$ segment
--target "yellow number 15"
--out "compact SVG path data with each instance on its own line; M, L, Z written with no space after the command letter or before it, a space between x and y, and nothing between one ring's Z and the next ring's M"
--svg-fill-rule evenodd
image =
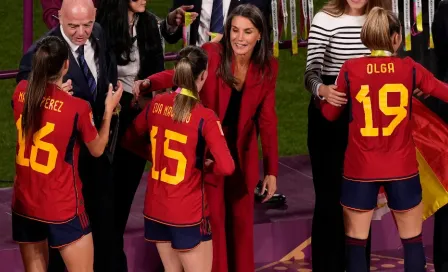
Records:
M388 126L382 128L382 136L390 136L398 125L407 117L407 109L409 98L409 93L407 88L402 84L385 84L379 91L379 108L382 113L388 116L395 116ZM365 127L360 129L361 135L367 137L372 137L379 136L379 129L373 127L373 119L371 98L368 96L369 92L369 85L362 85L360 90L356 96L357 101L363 104L363 106L365 117ZM388 93L399 93L400 97L400 105L396 107L388 106Z
M46 125L39 130L33 134L33 144L31 147L30 158L25 158L25 138L22 133L21 114L16 123L16 127L18 132L18 139L19 149L16 158L16 164L26 167L32 166L30 167L35 171L44 174L48 174L55 169L57 159L58 151L54 145L48 142L42 141L42 137L43 138L53 132L55 127L55 123L46 122ZM46 164L41 164L36 161L37 157L38 150L40 150L48 152L48 159Z
M187 140L187 136L170 130L165 130L164 133L165 138L163 151L163 155L168 158L176 160L178 162L175 176L167 174L167 167L163 168L161 171L157 170L156 159L156 136L158 132L158 126L153 126L150 133L152 150L152 159L153 163L151 173L153 179L158 180L160 176L160 181L173 185L177 185L184 180L185 176L187 160L185 156L181 152L170 149L169 145L170 141L174 141L178 142L182 144L186 144Z

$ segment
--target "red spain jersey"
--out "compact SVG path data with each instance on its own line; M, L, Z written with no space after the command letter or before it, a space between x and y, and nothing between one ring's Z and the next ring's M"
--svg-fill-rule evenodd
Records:
M218 118L212 110L206 108L200 103L196 104L186 122L176 122L172 119L174 98L179 94L172 93L157 95L135 120L125 137L125 141L132 141L131 133L139 138L146 134L151 144L150 151L152 159L152 167L148 175L148 182L145 201L144 214L146 218L166 224L177 226L186 226L199 224L208 213L202 176L206 148L210 150L214 158L212 169L216 174L229 175L234 171L234 163L227 146Z
M418 164L416 158L416 152L411 133L411 117L413 91L417 88L427 94L437 97L444 101L448 101L448 89L447 85L439 81L426 69L408 57L403 59L392 56L375 57L369 56L346 61L340 71L336 84L339 92L345 92L349 101L347 105L350 109L349 132L348 146L345 154L344 169L344 176L348 179L363 181L379 181L403 179L418 173ZM322 113L327 119L332 120L336 119L341 111L342 107L335 107L326 102L322 102Z
M16 159L16 173L12 203L13 212L29 218L51 223L59 223L67 221L84 212L84 203L81 189L82 185L78 173L78 160L80 141L89 142L95 139L97 135L97 131L94 125L92 113L88 102L72 96L63 91L55 85L49 83L41 103L41 123L38 130L34 132L32 140L27 141L22 132L21 120L26 90L28 81L21 81L16 88L12 98L12 103L17 132Z

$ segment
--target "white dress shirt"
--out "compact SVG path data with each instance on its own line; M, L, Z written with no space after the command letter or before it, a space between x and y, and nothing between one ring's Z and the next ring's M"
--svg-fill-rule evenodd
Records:
M118 78L123 84L123 90L129 93L133 94L133 86L140 68L140 58L138 49L137 40L135 40L132 46L131 51L130 57L131 61L127 65L121 66L119 65L117 66ZM136 29L137 19L134 23L132 31L131 36L136 37Z
M89 68L97 84L98 78L97 60L95 60L95 51L89 39L88 39L84 46L84 57ZM65 34L62 28L60 25L60 29L63 37L68 44L73 55L75 59L79 66L78 59L78 53L76 52L79 47L79 45L74 44Z
M198 31L198 38L197 45L200 46L209 41L209 37L211 37L206 33L210 30L211 17L213 6L213 0L202 0L201 12L200 17L200 21ZM223 7L224 25L227 16L230 5L230 0L223 0Z

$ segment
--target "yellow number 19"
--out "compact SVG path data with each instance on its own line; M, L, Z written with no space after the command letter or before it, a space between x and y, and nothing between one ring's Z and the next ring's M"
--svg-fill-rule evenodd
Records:
M155 154L156 156L156 136L158 132L158 126L153 126L150 133L152 150L152 159L153 163L151 173L153 179L159 180L159 176L161 181L172 185L176 185L183 181L185 177L186 168L187 160L185 156L181 152L170 149L169 144L171 140L184 144L186 144L187 140L187 136L170 130L165 130L164 134L165 138L164 144L163 155L178 162L175 176L166 173L167 171L166 167L161 170L161 176L157 168Z
M55 127L54 123L47 122L45 126L33 134L33 144L31 147L30 159L25 158L25 139L22 132L21 114L16 123L16 127L18 132L18 139L19 149L18 153L16 157L16 164L27 167L31 166L34 171L44 174L48 174L55 169L57 159L58 151L53 144L42 141L42 137L43 138L53 132ZM36 161L37 157L38 150L47 151L48 153L48 159L46 164L41 164Z
M382 136L390 136L398 125L407 117L407 109L409 98L409 93L407 88L402 84L385 84L379 91L379 108L382 113L388 116L395 116L395 117L388 126L382 128ZM363 104L363 106L365 117L365 127L360 129L361 135L367 137L372 137L379 136L379 129L373 127L373 120L371 99L368 95L369 91L369 85L362 85L360 90L356 96L357 101ZM396 107L392 107L388 106L388 93L400 93L400 105Z

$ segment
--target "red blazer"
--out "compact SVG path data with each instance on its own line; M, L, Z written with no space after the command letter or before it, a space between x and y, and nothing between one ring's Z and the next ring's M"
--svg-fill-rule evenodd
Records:
M260 132L265 175L272 175L277 176L278 172L278 146L277 117L275 107L275 94L276 82L278 71L278 63L273 57L270 62L272 74L268 74L262 79L258 72L256 65L251 63L245 81L238 124L238 135L237 144L240 166L243 172L245 181L249 190L253 190L259 179L259 166L258 139L257 126ZM200 98L205 107L212 109L216 112L221 121L224 119L231 94L231 89L220 77L216 76L221 58L220 54L222 49L221 45L217 43L206 43L201 47L208 53L208 77L200 93ZM149 91L153 91L171 87L173 86L174 70L168 70L148 77L151 81L151 87ZM205 179L207 183L214 183L219 182L222 177L216 177L206 176Z

